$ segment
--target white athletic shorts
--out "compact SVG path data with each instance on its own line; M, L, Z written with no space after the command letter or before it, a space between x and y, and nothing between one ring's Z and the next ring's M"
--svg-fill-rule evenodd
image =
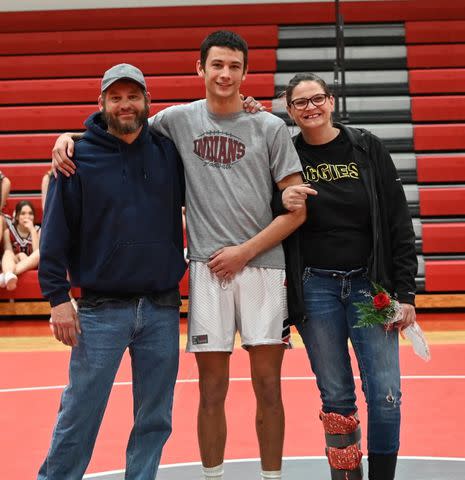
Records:
M282 344L290 347L290 331L287 308L287 294L285 282L285 269L246 267L230 281L223 281L211 272L206 263L191 260L189 267L190 272L189 283L189 303L187 352L233 352L236 330L240 333L243 348L254 346Z

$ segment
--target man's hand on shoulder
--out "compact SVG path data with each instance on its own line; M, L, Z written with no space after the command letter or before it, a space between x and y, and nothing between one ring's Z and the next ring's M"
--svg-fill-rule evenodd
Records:
M74 139L77 137L71 133L62 133L57 139L52 151L52 166L53 174L57 177L57 170L59 171L67 177L75 173L76 166L71 159L74 154Z
M70 301L51 308L51 314L50 323L52 332L56 339L66 345L73 347L78 344L78 335L81 333L79 319L76 310Z

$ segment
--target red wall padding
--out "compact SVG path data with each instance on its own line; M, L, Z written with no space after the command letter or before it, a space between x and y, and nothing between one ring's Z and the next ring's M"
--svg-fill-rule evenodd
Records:
M465 215L465 187L447 187L442 188L419 188L420 216L426 216Z
M415 151L444 151L465 150L465 123L459 124L449 124L427 125L414 125L414 145Z
M13 291L8 291L5 289L0 289L0 299L36 299L38 300L43 299L38 279L38 270L32 270L23 273L19 276L17 289ZM180 291L182 296L184 297L188 295L188 271L187 271L180 283ZM80 294L79 289L73 289L73 294L75 298L79 298Z
M407 64L409 69L418 68L452 67L465 67L465 44L440 44L438 45L411 45L407 46Z
M51 159L51 151L57 137L56 133L52 134L31 134L1 135L0 138L0 161L8 161L12 160L17 161L40 160Z
M438 93L447 93L451 94L456 93L465 93L465 69L436 69L432 70L409 70L409 90L411 94Z
M204 38L210 33L221 28L235 31L246 40L250 48L277 47L278 43L278 25L264 25L262 26L235 26L219 27L213 26L194 28L178 28L109 30L62 32L53 31L49 32L0 33L0 51L2 55L61 53L119 52L138 51L144 50L148 51L197 50Z
M11 190L12 192L20 190L40 190L43 175L51 168L50 163L38 164L34 163L26 164L4 164L0 164L0 169L6 177L10 178L11 184Z
M0 299L42 299L42 295L39 284L38 279L38 270L32 270L23 273L19 276L16 290L12 291L8 291L4 288L0 289Z
M74 77L78 78L95 76L101 78L105 70L118 63L129 63L138 67L147 75L177 75L186 74L191 75L196 73L196 63L199 57L197 50L186 51L160 52L143 52L83 54L45 55L5 56L0 58L0 79L63 78ZM249 50L250 72L276 72L276 51L272 49Z
M449 43L458 43L465 42L465 21L461 20L451 20L447 21L412 22L405 22L405 38L407 44L424 43L430 44Z
M329 2L316 3L228 5L214 6L194 6L111 9L104 9L56 11L7 12L0 15L0 31L7 32L59 31L72 30L126 29L128 24L135 28L243 25L326 23L334 23L334 2ZM465 19L463 0L449 0L438 7L437 0L405 0L383 1L341 2L341 11L346 22L372 22Z
M28 80L13 80L0 82L0 105L67 103L90 103L95 104L100 93L101 78L74 78L72 79ZM180 99L191 100L204 98L205 94L204 80L196 75L188 76L146 77L147 85L152 97L152 101ZM274 96L274 74L248 74L243 84L242 90L244 94L251 95L261 98ZM2 116L0 116L0 122L2 122Z
M412 120L416 122L433 121L456 121L465 120L465 96L451 96L421 96L411 98L411 108Z
M0 118L9 119L4 121L0 120L0 132L9 132L20 131L24 132L31 131L48 131L71 130L80 130L84 129L84 122L87 117L98 109L96 103L89 105L74 105L52 106L35 106L13 107L4 107L0 108Z
M441 156L440 155L434 156L419 155L416 157L417 163L417 176L418 182L428 183L441 182L465 182L465 154L453 154Z
M8 119L4 121L0 120L0 132L26 131L48 131L81 130L84 128L84 121L89 115L97 110L97 104L88 105L39 106L9 107L0 107L0 119ZM152 103L150 111L152 115L174 103ZM271 110L272 101L267 100L261 100L262 105ZM252 95L258 98L260 93L244 89L244 93Z
M422 249L423 253L465 253L465 223L424 223L422 226Z
M187 270L180 283L179 287L181 296L186 297L188 296L189 290L188 280L189 274L188 270Z
M429 292L452 291L465 291L465 260L451 260L449 261L427 261L425 264L425 290Z

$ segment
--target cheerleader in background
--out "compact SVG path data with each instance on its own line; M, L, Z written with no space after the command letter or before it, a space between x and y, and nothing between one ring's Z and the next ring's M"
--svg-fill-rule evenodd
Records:
M17 285L18 276L28 270L37 269L39 262L39 245L40 227L34 223L35 215L35 211L33 205L28 201L23 200L17 203L12 220L5 216L7 227L3 234L4 253L2 259L2 274L0 274L0 286L10 291L14 290Z

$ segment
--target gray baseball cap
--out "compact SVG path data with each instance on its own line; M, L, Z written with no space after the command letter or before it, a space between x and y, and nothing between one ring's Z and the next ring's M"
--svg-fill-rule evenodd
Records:
M101 92L103 92L110 86L115 82L119 80L125 79L133 81L137 83L142 87L145 92L146 86L145 80L143 74L140 69L132 65L123 63L114 66L107 70L104 74L101 85Z

